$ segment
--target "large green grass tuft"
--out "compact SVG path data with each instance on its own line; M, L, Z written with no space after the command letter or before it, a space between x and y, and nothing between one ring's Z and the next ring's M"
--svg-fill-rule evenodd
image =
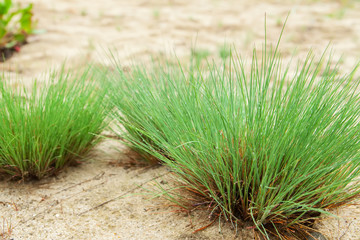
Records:
M49 75L48 83L42 84L35 83L31 91L28 91L24 88L14 88L3 78L0 83L0 172L9 174L15 178L40 178L56 172L64 167L81 159L81 157L91 149L98 140L97 134L100 134L105 126L105 119L109 110L106 104L105 93L91 77L92 74L87 71L73 75L60 70L59 74L54 72Z
M156 66L148 72L144 67L136 68L130 73L124 73L119 65L117 72L110 75L111 89L110 98L116 110L113 115L127 130L122 136L136 149L158 159L171 169L180 185L180 193L175 191L166 192L166 196L184 207L207 209L214 218L220 217L233 223L250 220L258 230L259 234L269 238L275 236L305 238L317 217L328 210L350 202L360 194L360 128L359 121L360 111L359 78L354 77L357 66L349 75L341 76L337 65L333 66L331 59L315 59L312 53L301 63L297 63L295 72L290 73L290 63L285 66L277 47L264 49L261 56L257 56L254 48L252 62L248 65L233 51L228 62L222 65L208 64L207 68L193 67L188 71L178 68Z

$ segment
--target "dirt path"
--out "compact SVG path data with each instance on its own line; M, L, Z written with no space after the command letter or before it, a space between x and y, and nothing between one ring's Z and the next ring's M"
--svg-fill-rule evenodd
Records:
M50 68L59 68L66 58L70 66L82 66L90 60L105 64L104 51L109 48L116 52L124 66L134 59L138 61L148 61L150 57L175 51L179 58L187 58L193 45L217 58L224 42L234 44L242 55L249 56L254 45L261 47L264 37L264 14L267 14L267 39L273 42L277 40L284 20L289 12L291 12L282 41L281 48L285 58L289 58L293 55L304 56L311 47L319 54L331 41L336 56L343 54L342 69L350 69L360 58L360 1L355 1L347 7L339 2L347 1L270 1L200 0L196 1L184 0L125 1L119 0L88 1L74 0L37 0L34 6L35 17L39 20L38 28L45 29L46 33L30 38L30 43L22 48L21 52L0 66L13 77L17 74L27 83L33 78L39 76ZM12 233L10 238L15 239L235 239L234 233L229 225L221 223L221 233L217 223L203 231L196 234L190 233L210 222L196 214L189 216L166 206L166 203L155 200L150 200L144 189L151 188L151 180L168 172L163 168L143 168L127 169L107 163L124 161L125 156L112 148L117 142L107 141L98 146L89 158L88 162L78 167L69 168L58 176L40 181L24 184L0 182L0 232L7 233L11 223ZM341 219L325 221L318 226L331 239L360 239L360 206L350 206L338 210ZM239 232L237 239L253 239L252 229L246 229ZM94 208L103 203L107 203L102 206Z

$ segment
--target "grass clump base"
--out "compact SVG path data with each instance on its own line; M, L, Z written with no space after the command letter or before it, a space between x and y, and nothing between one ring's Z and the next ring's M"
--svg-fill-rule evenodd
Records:
M180 186L170 191L164 190L163 195L183 207L190 209L207 209L214 218L219 217L235 224L245 221L251 221L258 231L258 235L266 238L303 239L309 237L314 221L322 214L331 214L327 211L350 202L360 194L360 127L359 122L360 110L359 79L355 77L357 67L348 75L339 75L338 66L333 64L330 57L327 61L324 54L317 62L311 52L302 63L297 63L295 72L290 74L290 63L284 67L277 43L276 47L263 49L261 56L257 56L254 48L251 64L247 65L233 50L228 61L222 65L209 63L206 68L192 67L187 72L179 64L178 68L155 66L150 72L143 67L135 69L130 73L124 73L118 65L118 71L109 76L111 88L110 98L116 110L113 115L128 131L123 137L138 150L158 159L171 169Z
M5 79L1 79L0 88L0 172L10 175L14 178L35 178L39 179L47 175L55 173L64 167L77 161L94 146L98 140L97 134L100 134L105 126L105 120L108 110L105 103L105 92L101 90L96 82L91 79L91 74L88 70L81 73L67 73L63 70L59 72L52 72L49 76L48 83L40 84L35 82L30 92L23 88L13 88Z

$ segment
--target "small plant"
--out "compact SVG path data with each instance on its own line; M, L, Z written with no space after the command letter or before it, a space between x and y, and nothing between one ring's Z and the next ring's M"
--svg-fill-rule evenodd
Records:
M97 135L103 130L108 109L105 104L105 93L98 88L98 83L87 79L91 76L87 70L81 74L71 74L62 72L50 74L50 83L40 87L35 82L31 93L23 89L14 89L1 78L0 85L0 172L9 174L15 178L24 178L33 177L38 179L50 174L55 173L67 165L75 163L97 143L99 139Z
M219 54L220 58L224 61L230 57L231 53L231 47L229 45L225 44L224 44L220 47L219 52Z
M334 11L326 15L330 18L339 19L343 19L345 17L347 9L346 7L342 7L338 9L337 9Z
M198 49L194 47L194 48L191 49L191 57L195 62L196 65L199 65L202 61L207 59L210 55L210 52L206 49Z
M0 4L0 51L1 55L0 61L3 61L12 55L13 51L19 51L21 46L21 45L25 44L28 36L34 33L34 23L32 17L33 16L32 9L32 4L29 4L27 7L21 8L19 4L16 9L12 1L13 0L3 0Z
M179 188L164 191L164 196L185 208L208 210L211 219L223 219L237 225L244 221L252 222L259 235L269 239L274 237L304 239L310 237L314 221L323 213L330 214L327 210L349 203L360 194L360 114L359 78L354 78L357 66L349 75L339 76L337 67L323 56L317 64L310 52L302 64L296 64L296 73L290 74L290 67L283 69L282 59L277 46L269 50L266 43L259 60L254 48L251 65L247 66L239 55L233 52L226 67L215 64L202 68L198 66L187 71L180 66L176 69L169 67L149 71L143 68L127 75L118 66L118 72L110 76L112 91L110 98L117 110L114 116L128 130L122 136L137 149L161 161L170 168L179 183Z
M160 9L153 9L153 14L152 12L153 17L155 20L159 20L161 15Z

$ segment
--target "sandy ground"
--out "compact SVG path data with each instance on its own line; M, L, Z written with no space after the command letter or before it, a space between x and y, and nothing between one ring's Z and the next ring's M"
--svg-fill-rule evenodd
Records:
M343 71L350 69L360 58L360 1L263 1L177 0L131 1L117 0L89 1L73 0L37 0L34 6L35 17L38 21L38 28L45 30L44 34L31 37L28 45L6 63L1 63L0 67L12 77L19 76L27 84L50 68L58 69L65 60L73 67L80 67L91 60L106 63L103 53L109 48L116 53L124 66L133 60L147 61L153 56L175 52L180 59L189 57L191 47L196 46L199 50L209 52L211 56L218 58L220 47L225 43L234 44L241 54L248 58L254 45L260 47L264 37L264 15L267 15L267 37L270 42L275 42L279 35L284 18L291 12L282 41L281 48L285 58L305 55L312 47L316 53L321 53L330 42L336 56L344 55L341 64ZM99 145L88 157L89 161L77 167L68 168L58 176L31 183L0 182L0 235L10 239L247 239L254 239L252 229L241 229L236 237L230 225L217 223L203 231L191 234L197 229L207 225L209 221L198 213L187 214L183 212L177 212L165 202L151 198L145 189L151 189L155 177L159 182L168 175L164 167L152 168L141 167L127 168L109 163L120 163L126 161L127 156L120 152L125 148L114 141L108 140ZM326 219L317 226L330 239L360 239L360 206L354 205L341 208L337 212L339 219Z

